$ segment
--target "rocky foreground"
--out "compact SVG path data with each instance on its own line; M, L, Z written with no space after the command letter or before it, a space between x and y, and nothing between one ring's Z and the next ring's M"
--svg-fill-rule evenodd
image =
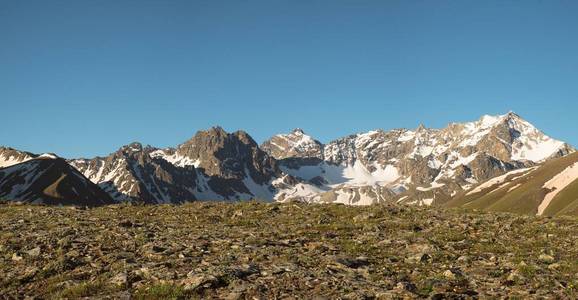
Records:
M73 298L86 297L109 298L222 298L231 299L312 298L379 299L402 298L497 298L507 296L523 298L578 298L578 219L536 217L507 214L496 214L385 205L354 207L339 205L271 204L249 202L240 204L210 203L195 203L178 206L110 206L86 210L69 208L9 205L0 205L0 298Z

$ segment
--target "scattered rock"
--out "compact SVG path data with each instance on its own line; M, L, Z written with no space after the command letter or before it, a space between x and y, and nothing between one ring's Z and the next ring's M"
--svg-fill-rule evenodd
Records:
M63 298L64 293L99 299L159 298L256 299L309 299L321 296L331 299L350 297L356 299L456 299L549 298L572 299L578 270L573 259L578 256L578 248L574 247L578 222L568 219L516 216L501 214L444 210L434 207L410 207L385 204L366 207L296 203L270 205L253 202L230 204L214 202L151 206L125 205L77 210L56 207L0 206L0 294L6 299L45 298ZM545 228L556 235L537 234ZM228 218L238 212L235 221ZM526 262L515 263L522 257ZM18 221L24 219L25 227Z
M406 263L426 263L431 261L431 256L427 254L423 253L419 253L408 257L405 260Z
M120 221L119 226L124 227L126 228L134 226L133 225L133 223L131 221L127 220L121 222Z
M444 270L443 276L448 279L450 280L454 280L456 279L456 275L450 270L446 270L445 272Z
M246 277L251 275L260 273L259 267L253 264L246 264L231 269L230 272L236 277L242 279Z
M369 220L375 218L375 214L374 213L370 213L366 212L367 213L364 213L357 215L353 217L353 221L356 223Z
M355 269L369 265L369 262L367 257L358 257L356 258L340 258L336 259L336 262L345 266Z
M512 271L508 276L507 279L510 283L514 283L523 281L524 279L524 278L520 273L516 271Z
M12 261L18 262L22 260L23 260L22 255L21 257L18 253L14 253L12 256Z
M214 286L218 283L218 279L215 276L203 274L194 274L185 279L182 280L181 283L185 291L191 291L199 289L204 289L209 288Z
M462 255L457 258L457 262L464 263L469 263L471 261L470 257L466 255Z
M406 281L397 283L396 287L394 287L398 290L403 290L411 292L415 292L417 288L416 285L410 282L404 282Z
M128 279L127 274L125 273L120 273L110 279L110 283L113 285L118 286L123 286L127 285Z
M558 263L553 263L549 265L548 264L548 269L551 270L557 270L562 266Z
M545 254L541 254L538 258L539 261L543 263L550 264L555 262L555 258L553 256Z
M40 247L36 247L32 249L27 251L28 256L32 257L36 257L40 255L41 251Z

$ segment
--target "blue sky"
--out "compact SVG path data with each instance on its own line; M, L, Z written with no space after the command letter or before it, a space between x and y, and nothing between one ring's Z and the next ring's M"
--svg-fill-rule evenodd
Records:
M299 127L323 141L358 132L379 128L417 127L421 122L429 127L444 127L448 122L474 120L485 114L500 114L513 110L553 137L578 145L578 100L578 1L271 1L79 1L0 1L0 109L3 125L0 129L0 144L34 152L53 152L66 157L105 155L132 141L163 147L183 142L199 130L218 124L228 130L245 129L259 142L272 135Z

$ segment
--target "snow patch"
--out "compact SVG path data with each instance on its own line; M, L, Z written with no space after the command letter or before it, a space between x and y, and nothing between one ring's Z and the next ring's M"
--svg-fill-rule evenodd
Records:
M419 191L429 191L433 189L439 188L445 186L445 184L436 182L432 182L431 186L429 187L417 187L416 189Z
M0 154L0 168L3 168L12 166L29 160L33 158L34 157L27 156L24 158L19 158L15 156L10 155L6 155Z
M500 176L491 179L478 186L472 190L465 195L469 195L481 192L482 190L486 189L495 185L504 183L507 178L512 175L521 174L523 174L519 176L515 176L509 180L514 180L518 178L526 175L532 170L536 168L537 167L532 167L534 168L526 168L514 170Z
M378 185L383 186L392 183L400 177L397 168L391 165L387 165L383 167L377 164L372 165L376 169L371 173L361 162L357 161L352 165L336 165L324 163L312 166L303 166L297 169L293 169L281 167L282 171L293 176L301 178L305 180L310 180L319 176L325 179L329 186L334 187L344 184L348 186L365 186Z
M196 168L200 165L201 161L198 159L194 160L189 157L181 155L175 152L175 153L171 155L166 154L166 150L157 150L150 153L149 156L153 158L161 158L174 165L178 167L194 166Z
M576 162L555 176L544 184L543 188L551 190L544 198L542 202L538 205L538 211L537 215L542 215L545 210L549 205L556 195L566 187L578 178L578 162Z

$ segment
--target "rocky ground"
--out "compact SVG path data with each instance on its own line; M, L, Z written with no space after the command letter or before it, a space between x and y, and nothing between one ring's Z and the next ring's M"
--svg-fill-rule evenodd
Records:
M251 202L239 204L209 203L204 202L175 206L140 206L118 205L85 210L81 209L4 204L0 206L0 298L78 298L82 297L155 299L159 298L294 299L329 298L359 299L422 298L442 299L483 298L578 298L578 219L496 214L386 205L351 207L340 205L270 204Z

